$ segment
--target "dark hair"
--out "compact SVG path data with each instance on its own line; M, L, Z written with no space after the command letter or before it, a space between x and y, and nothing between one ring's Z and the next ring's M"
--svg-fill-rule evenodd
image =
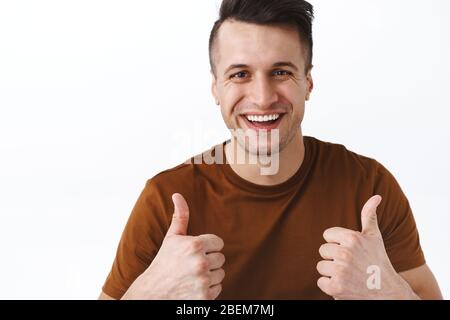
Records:
M211 70L215 76L216 73L213 56L213 47L219 29L223 22L229 19L262 25L289 25L297 28L301 42L306 46L306 58L305 73L307 73L312 66L312 49L313 45L312 34L313 6L306 1L302 0L223 0L220 8L219 19L215 22L210 34L209 43L209 55Z

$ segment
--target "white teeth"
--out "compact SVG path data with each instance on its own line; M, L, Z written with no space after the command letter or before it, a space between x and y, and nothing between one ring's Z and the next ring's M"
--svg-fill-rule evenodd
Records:
M246 116L249 121L264 122L265 122L278 119L280 115L281 114L272 114L270 115L259 116L257 115L246 115Z

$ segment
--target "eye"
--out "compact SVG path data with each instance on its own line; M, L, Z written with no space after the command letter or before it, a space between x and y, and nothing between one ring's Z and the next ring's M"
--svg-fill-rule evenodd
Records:
M288 76L292 75L292 72L285 70L276 70L272 73L276 76Z
M231 75L230 74L230 79L243 79L249 74L245 71L242 71L235 73Z

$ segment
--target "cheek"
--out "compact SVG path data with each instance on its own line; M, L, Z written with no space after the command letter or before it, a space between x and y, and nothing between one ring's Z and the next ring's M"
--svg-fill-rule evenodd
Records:
M293 116L295 123L301 123L303 119L304 115L304 100L299 100L301 101L297 101L294 105L293 103Z
M302 83L296 83L292 81L290 81L285 83L285 85L279 87L279 91L281 95L287 99L291 104L295 106L300 104L304 105L305 97L306 99L306 89L303 85Z
M222 115L225 117L231 117L236 110L236 106L240 100L241 100L244 95L243 89L237 86L231 86L228 88L224 88L221 92L221 98L220 96Z
M296 127L302 122L304 114L305 100L305 88L302 86L293 82L289 82L285 86L278 88L283 100L289 104L292 108L290 118L290 122L291 122L290 126Z

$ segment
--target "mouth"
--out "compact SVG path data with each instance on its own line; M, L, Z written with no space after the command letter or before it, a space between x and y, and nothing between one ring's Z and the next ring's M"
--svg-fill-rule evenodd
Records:
M272 130L278 128L285 113L274 113L270 114L261 115L253 114L246 114L240 115L243 119L247 127L251 129L258 130Z

